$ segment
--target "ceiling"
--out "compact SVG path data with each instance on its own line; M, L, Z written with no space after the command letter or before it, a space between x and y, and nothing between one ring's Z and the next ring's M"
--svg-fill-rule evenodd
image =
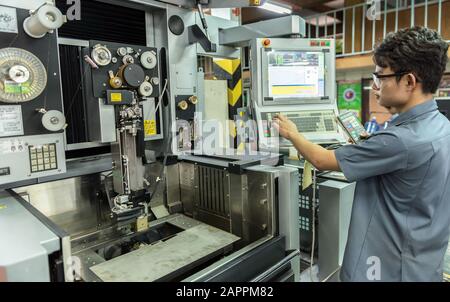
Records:
M302 16L308 16L323 12L325 12L344 7L344 0L276 0L269 2L282 4L292 7L293 13L294 14ZM259 8L242 8L242 23L244 24L256 22L269 19L277 18L282 15L275 13Z

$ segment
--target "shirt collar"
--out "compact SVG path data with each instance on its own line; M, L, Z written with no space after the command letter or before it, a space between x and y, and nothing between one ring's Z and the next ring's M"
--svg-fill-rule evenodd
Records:
M392 126L397 126L409 120L413 119L426 113L428 113L437 110L438 108L436 101L433 99L420 104L415 106L407 111L400 114L392 121Z

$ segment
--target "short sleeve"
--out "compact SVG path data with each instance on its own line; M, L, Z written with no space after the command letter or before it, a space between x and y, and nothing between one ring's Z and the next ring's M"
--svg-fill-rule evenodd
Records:
M347 145L335 150L335 155L339 165L347 180L352 182L362 180L367 178L389 173L403 169L407 167L408 157L408 151L404 143L395 133L389 132L380 132L373 135L368 139L357 144L353 145Z

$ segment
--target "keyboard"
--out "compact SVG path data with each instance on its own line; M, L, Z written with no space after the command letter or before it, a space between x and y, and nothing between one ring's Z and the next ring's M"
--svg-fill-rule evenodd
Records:
M325 111L311 111L291 112L287 112L281 113L288 118L295 124L296 124L297 128L300 133L318 133L337 132L337 126L334 111L330 110ZM271 118L271 115L268 115L268 118Z

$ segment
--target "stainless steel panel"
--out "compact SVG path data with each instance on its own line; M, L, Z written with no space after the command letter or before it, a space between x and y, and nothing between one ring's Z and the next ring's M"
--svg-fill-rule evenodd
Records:
M181 201L180 194L180 176L179 165L177 164L175 165L171 165L166 167L166 182L167 190L166 188L167 196L167 203L168 205L176 203Z
M102 187L100 174L94 174L52 182L14 189L19 194L33 206L52 221L70 234L74 235L92 231L112 224L109 215L109 205L106 200L101 201L97 196Z
M248 236L245 236L243 225L243 206L247 199L247 179L246 175L242 175L232 174L228 173L227 176L229 192L228 191L230 206L231 232L236 235L240 237L245 241L248 241Z
M275 186L273 176L269 173L249 171L247 174L248 184L248 195L247 202L244 202L243 207L243 224L244 228L247 232L249 241L254 241L268 234L272 234L276 226L273 226L272 217L276 215L274 212Z
M319 257L319 277L321 281L337 270L341 266L347 239L355 188L355 183L348 183L331 180L327 180L319 185L320 197L319 226ZM328 280L337 281L337 273Z
M185 214L192 216L194 209L194 195L197 190L198 186L197 179L194 179L194 175L195 173L194 168L194 164L186 163L179 163L180 181L180 196L183 206Z

